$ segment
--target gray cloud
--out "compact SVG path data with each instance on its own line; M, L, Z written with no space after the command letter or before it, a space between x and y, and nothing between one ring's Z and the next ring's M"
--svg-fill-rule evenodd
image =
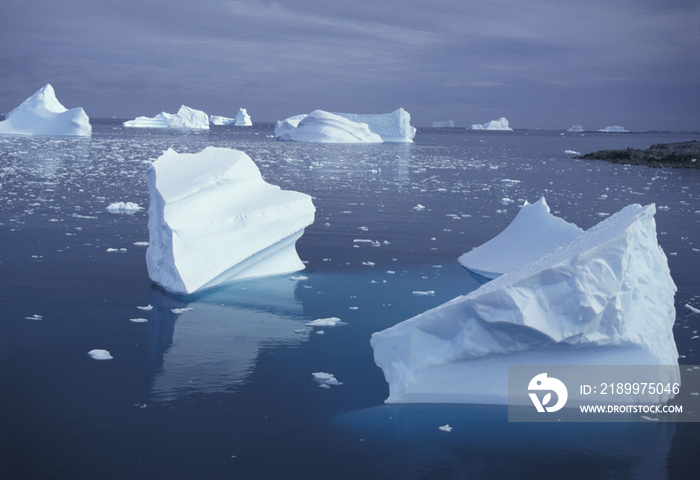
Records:
M616 123L631 129L700 129L698 82L700 69L700 3L696 1L654 2L650 1L584 2L494 0L487 2L440 1L334 2L310 0L263 1L103 0L50 1L6 2L0 22L0 43L13 46L0 54L0 111L7 112L46 83L53 83L60 100L68 107L81 105L92 117L152 115L186 104L213 114L230 115L245 106L256 121L271 121L320 108L333 111L384 112L404 106L418 125L451 118L460 126L506 116L516 128L565 128L576 122L593 129Z

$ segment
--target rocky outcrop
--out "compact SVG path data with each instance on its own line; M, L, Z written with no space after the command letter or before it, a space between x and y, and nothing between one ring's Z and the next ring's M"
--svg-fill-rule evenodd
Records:
M700 143L696 140L686 142L658 144L652 145L649 149L643 150L629 148L621 150L604 150L575 157L574 158L591 160L596 159L609 161L613 163L640 165L645 165L656 168L692 168L696 169L700 168Z

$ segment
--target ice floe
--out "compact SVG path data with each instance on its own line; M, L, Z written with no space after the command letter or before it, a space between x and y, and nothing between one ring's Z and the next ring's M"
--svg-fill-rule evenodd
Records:
M309 195L281 189L264 181L257 166L244 152L225 148L208 147L201 152L194 154L180 154L170 149L154 162L148 169L148 185L150 196L148 228L150 237L146 257L149 276L156 283L172 293L187 294L244 279L292 273L306 268L295 250L295 242L304 232L305 227L313 223L315 208Z
M68 136L74 136L87 137L91 136L92 128L87 115L81 107L66 109L57 99L53 87L47 84L6 115L5 120L0 122L0 135Z
M325 388L329 388L332 386L342 385L342 383L337 380L334 375L329 373L323 372L315 372L317 373L312 373L313 379L318 383L320 387Z
M102 349L94 349L90 351L89 350L88 354L90 357L96 360L108 360L113 359L113 358L109 351Z
M340 320L342 319L335 317L326 318L318 319L311 321L305 323L306 326L319 327L333 327L341 325L345 325L346 324Z
M627 207L591 228L564 246L493 280L471 292L373 335L371 339L376 364L382 369L389 386L388 403L479 403L502 404L507 402L507 365L678 365L678 354L672 331L675 320L674 296L676 287L671 277L666 257L657 242L654 205L642 206L634 204Z
M584 232L579 227L551 214L545 198L541 197L538 201L533 204L525 203L508 227L494 238L459 257L458 262L471 271L486 278L491 279L508 272L523 264L528 263L557 248L568 243Z

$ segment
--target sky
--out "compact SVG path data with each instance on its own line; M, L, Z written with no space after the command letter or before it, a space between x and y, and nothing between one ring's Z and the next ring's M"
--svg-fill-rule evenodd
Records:
M275 1L253 0L0 0L0 113L7 113L47 83L52 85L60 102L68 108L80 106L93 118L152 116L164 111L175 114L182 104L215 115L234 117L240 107L246 108L254 122L272 122L317 109L350 113L387 113L402 107L410 113L413 126L431 126L433 121L453 120L460 127L506 117L513 128L567 129L576 123L591 131L618 124L631 131L662 130L700 130L700 0L429 0L283 0Z

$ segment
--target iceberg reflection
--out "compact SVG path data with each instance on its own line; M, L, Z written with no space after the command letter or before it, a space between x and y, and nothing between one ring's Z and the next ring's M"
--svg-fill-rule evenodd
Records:
M154 401L168 402L191 394L212 394L230 391L243 384L254 369L261 350L270 347L295 345L307 340L311 329L305 326L302 306L293 293L298 282L287 277L275 277L235 284L197 296L177 297L168 294L159 288L152 287L148 301L153 306L149 318L149 336L152 364L152 397Z

